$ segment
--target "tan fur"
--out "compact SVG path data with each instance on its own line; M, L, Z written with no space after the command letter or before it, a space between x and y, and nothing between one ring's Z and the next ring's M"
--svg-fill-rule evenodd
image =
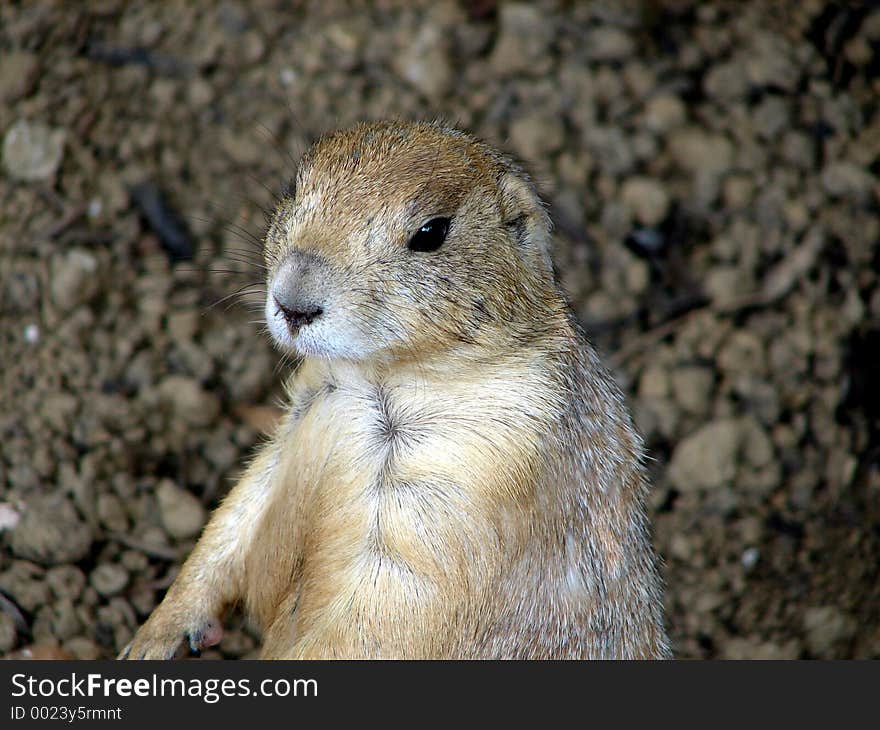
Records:
M280 203L265 239L270 288L267 315L278 344L305 357L289 384L290 409L282 424L214 515L164 600L123 653L131 658L171 657L183 635L197 648L217 639L223 609L239 599L263 628L265 658L385 657L428 658L660 658L670 655L662 621L661 591L645 518L641 445L618 390L581 333L553 277L548 255L549 221L527 177L509 159L460 132L434 124L368 124L321 139L301 163L296 192ZM451 217L449 237L436 252L411 252L406 241L427 219ZM272 296L318 304L323 312L312 324L284 330Z

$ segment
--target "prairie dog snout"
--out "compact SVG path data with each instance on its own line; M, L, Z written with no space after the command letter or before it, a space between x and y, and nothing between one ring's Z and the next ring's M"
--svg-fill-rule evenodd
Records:
M280 342L293 342L300 328L311 324L322 315L329 304L330 294L327 289L327 283L330 278L326 263L315 254L291 249L277 268L269 283L266 307L266 319L272 335Z

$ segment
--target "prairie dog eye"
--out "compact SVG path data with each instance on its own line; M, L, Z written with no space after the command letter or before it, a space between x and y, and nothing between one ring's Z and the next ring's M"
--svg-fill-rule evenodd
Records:
M407 248L413 251L428 252L437 250L445 241L449 229L451 218L438 217L430 220L420 227L418 231L412 235L407 244Z

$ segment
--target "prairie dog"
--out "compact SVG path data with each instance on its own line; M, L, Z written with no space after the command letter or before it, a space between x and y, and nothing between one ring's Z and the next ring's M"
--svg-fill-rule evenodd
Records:
M171 658L184 638L197 650L221 639L223 608L240 600L263 628L263 658L663 658L671 655L663 624L662 594L644 508L643 452L620 391L583 335L554 277L549 251L550 221L531 183L516 164L487 145L457 130L434 123L369 123L321 138L301 161L293 191L279 202L265 237L268 330L279 347L303 358L288 384L289 408L280 426L212 517L172 587L120 656L130 658Z

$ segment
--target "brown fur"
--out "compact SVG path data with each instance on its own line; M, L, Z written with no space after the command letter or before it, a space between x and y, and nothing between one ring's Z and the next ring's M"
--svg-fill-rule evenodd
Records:
M528 179L517 166L491 148L455 130L432 124L370 123L321 139L301 163L295 193L280 203L266 236L270 291L267 314L278 344L305 357L289 385L290 408L285 420L214 515L164 600L123 653L131 657L171 657L183 635L196 647L217 640L222 610L240 599L263 628L265 658L387 657L430 658L661 658L670 655L662 621L662 596L645 515L641 441L633 429L620 392L579 329L553 277L548 253L549 221ZM424 222L441 215L453 219L447 240L436 252L411 252L405 243ZM300 329L283 329L273 296L297 306L319 305L324 314Z

